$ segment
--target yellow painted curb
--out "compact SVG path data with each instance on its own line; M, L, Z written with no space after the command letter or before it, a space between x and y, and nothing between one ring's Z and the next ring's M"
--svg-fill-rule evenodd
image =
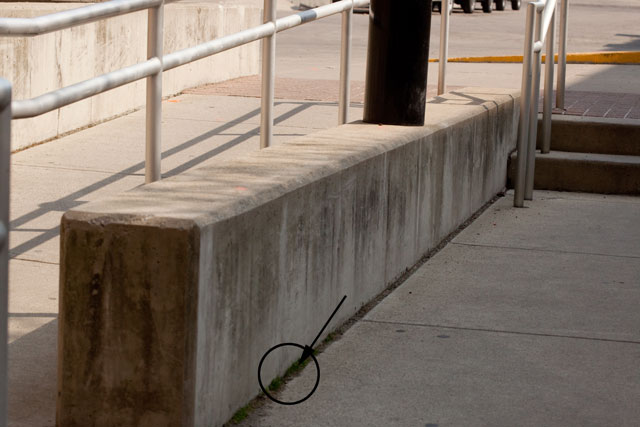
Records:
M605 52L575 53L567 54L567 63L578 64L640 64L640 51L620 51L616 52ZM447 62L470 63L522 63L522 56L514 55L508 56L495 56L469 57L449 58ZM438 59L429 59L429 62L438 62ZM542 63L545 59L545 55L542 55ZM558 57L556 53L555 61Z

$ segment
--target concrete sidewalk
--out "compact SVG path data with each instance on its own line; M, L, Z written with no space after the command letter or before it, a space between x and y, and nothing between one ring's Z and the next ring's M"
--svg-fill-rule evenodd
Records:
M640 282L640 198L568 193L538 192L525 210L512 208L512 193L496 202L364 317L317 356L322 374L317 392L305 402L291 407L266 401L239 425L246 426L464 426L476 425L507 426L637 426L640 419ZM295 401L310 392L317 375L312 365L284 386L278 396L282 401Z

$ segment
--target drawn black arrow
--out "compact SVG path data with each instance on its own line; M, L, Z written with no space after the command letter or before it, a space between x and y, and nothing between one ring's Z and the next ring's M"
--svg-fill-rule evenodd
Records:
M347 297L345 294L341 300L314 340L310 346L305 345L303 351L303 352L298 362L301 365L307 358L313 354L313 347L338 310Z

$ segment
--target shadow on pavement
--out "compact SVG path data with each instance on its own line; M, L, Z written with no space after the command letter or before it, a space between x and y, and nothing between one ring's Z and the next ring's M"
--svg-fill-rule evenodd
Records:
M138 174L144 169L144 162L139 162L133 165L59 199L40 204L39 208L12 220L10 224L12 232L27 231L18 227L52 211L60 211L60 205L64 206L65 210L77 207L83 204L79 199L91 193L131 175ZM238 145L259 134L259 126L231 140L163 174L163 178L171 177L197 166L221 153ZM165 159L202 142L216 135L221 134L239 124L259 115L261 109L255 109L239 117L187 141L162 153L161 158ZM15 247L10 250L10 257L15 258L59 235L59 226L49 229L43 229L41 234ZM294 105L294 108L280 115L273 120L276 125L316 105L327 105L327 102L297 102L283 101L274 103L277 105Z
M8 408L9 427L53 427L55 423L57 343L58 321L55 319L16 340L9 344L9 397ZM20 316L32 315L34 317L49 317L49 313L25 313Z

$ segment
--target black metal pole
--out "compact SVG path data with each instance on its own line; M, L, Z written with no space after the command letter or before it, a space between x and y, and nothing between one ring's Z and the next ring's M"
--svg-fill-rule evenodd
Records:
M369 32L364 114L364 122L397 125L423 125L425 112L428 58L432 0L371 0L370 7Z

